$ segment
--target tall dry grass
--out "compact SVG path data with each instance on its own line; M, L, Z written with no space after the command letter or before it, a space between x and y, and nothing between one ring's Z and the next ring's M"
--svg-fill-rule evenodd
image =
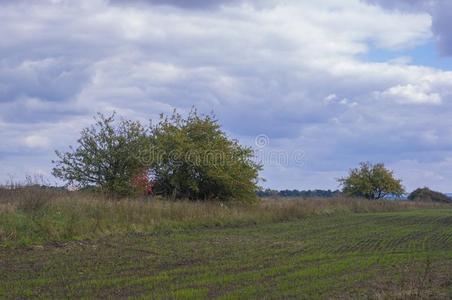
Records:
M315 215L327 215L341 213L387 212L423 208L452 207L442 204L409 202L405 201L370 201L359 199L342 198L324 199L266 199L255 205L244 205L233 203L179 201L175 202L162 199L109 199L96 194L32 187L10 189L0 189L0 243L5 246L25 245L93 238L102 235L122 233L133 233L202 227L229 226L243 226L253 224L294 220Z

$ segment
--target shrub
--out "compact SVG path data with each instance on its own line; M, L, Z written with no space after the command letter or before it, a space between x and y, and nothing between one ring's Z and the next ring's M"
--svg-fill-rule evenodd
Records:
M431 202L436 202L447 203L452 202L452 199L444 194L429 189L429 188L425 187L423 188L419 188L414 191L408 196L408 200L414 201Z

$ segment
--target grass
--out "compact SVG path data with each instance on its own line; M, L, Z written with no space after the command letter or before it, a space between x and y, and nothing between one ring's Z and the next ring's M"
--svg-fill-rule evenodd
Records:
M402 299L425 298L446 299L452 297L452 221L452 211L438 209L382 213L321 215L293 221L241 227L182 229L178 230L105 236L95 240L21 248L0 250L0 297L21 298L35 297L52 298L72 297L77 298L119 298L130 297L156 299L162 298L187 299L211 298L226 299L253 298L370 298Z
M198 299L202 298L233 299L253 298L356 299L450 299L452 295L452 213L450 206L399 202L371 202L353 199L266 201L257 206L227 206L211 203L179 203L159 201L153 202L123 200L113 201L72 194L61 194L37 204L23 203L16 198L3 197L0 206L0 228L3 232L0 250L0 298L126 298L151 299Z
M440 204L390 201L369 201L358 199L337 198L331 199L294 199L290 200L268 199L257 205L247 206L236 203L223 204L215 202L194 202L186 201L174 202L161 200L112 200L90 194L35 188L20 188L13 190L0 190L0 245L4 247L13 247L91 239L113 234L142 233L166 230L214 227L234 227L297 220L308 216L370 212L382 212L407 210L419 208L452 207Z

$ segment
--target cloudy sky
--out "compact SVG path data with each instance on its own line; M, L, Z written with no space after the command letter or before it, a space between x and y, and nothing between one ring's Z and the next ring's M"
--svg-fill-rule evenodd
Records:
M444 192L452 191L452 0L146 0L126 1L119 0L0 0L0 183L11 177L21 180L26 174L42 174L49 177L55 148L62 150L75 143L81 129L92 122L94 113L115 111L128 118L147 120L176 109L185 113L194 105L203 113L214 112L230 136L258 149L258 158L265 163L263 186L275 188L338 188L335 180L361 161L383 162L393 169L408 189L426 185Z

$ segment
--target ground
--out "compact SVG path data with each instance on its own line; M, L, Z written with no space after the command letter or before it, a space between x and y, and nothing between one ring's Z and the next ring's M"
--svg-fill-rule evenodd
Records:
M452 299L452 209L431 209L386 213L340 214L307 217L298 221L229 227L160 231L144 234L114 235L92 240L16 248L0 248L0 298L27 298L32 297L55 298L71 297L122 298L130 297L156 299L218 298L223 299L254 298L328 298L412 299L418 298Z

